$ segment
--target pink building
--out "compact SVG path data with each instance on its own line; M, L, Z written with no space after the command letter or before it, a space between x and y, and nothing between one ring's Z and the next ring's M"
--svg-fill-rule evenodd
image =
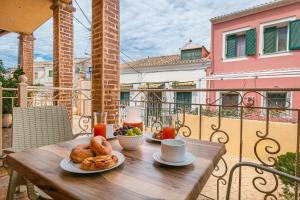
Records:
M212 39L211 43L212 63L211 67L207 72L209 88L300 88L300 0L280 0L243 10L211 19L212 27ZM278 91L276 92L265 92L264 95L268 97L271 101L264 101L260 95L254 94L252 96L255 100L255 106L262 106L283 105L288 103L290 108L300 107L300 92L295 92ZM223 98L224 102L236 102L241 98L234 94L230 97ZM210 93L212 99L221 97L222 92Z

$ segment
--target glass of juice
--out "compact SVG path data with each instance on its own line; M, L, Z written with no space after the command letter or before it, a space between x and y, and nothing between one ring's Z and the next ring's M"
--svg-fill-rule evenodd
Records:
M176 135L175 123L174 125L173 121L173 117L171 116L165 116L163 120L162 127L162 139L175 139Z
M93 133L94 131L94 136L104 136L102 137L106 138L106 132L107 116L107 112L95 112L93 113L94 117L94 126Z

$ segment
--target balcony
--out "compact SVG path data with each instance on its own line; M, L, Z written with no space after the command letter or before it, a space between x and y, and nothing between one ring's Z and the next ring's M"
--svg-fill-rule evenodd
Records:
M115 116L121 125L126 116L125 106L137 106L142 108L143 121L146 130L154 132L161 129L163 121L171 116L176 124L176 132L182 137L225 144L227 152L221 159L202 191L198 199L225 199L228 182L229 171L237 162L247 161L282 170L294 175L298 174L299 164L298 160L300 133L299 108L295 108L293 102L287 98L284 103L278 100L274 102L269 96L265 96L266 92L289 92L293 94L299 93L300 89L289 88L271 89L241 89L237 88L228 90L208 89L178 90L158 89L154 90L148 89L126 91L131 93L133 98L126 100L115 99L120 109ZM72 119L73 125L73 132L84 134L91 132L92 120L90 109L92 98L90 89L80 89L72 90L72 96L65 99L56 99L55 95L58 91L62 92L71 89L63 88L50 88L30 86L24 86L17 90L9 88L2 88L2 92L13 91L15 96L5 97L1 100L8 99L12 102L18 102L29 107L56 105L60 101L72 99L73 111ZM241 168L234 174L231 192L231 199L297 199L298 185L281 178L271 173L264 172L258 169L246 168ZM191 92L194 100L198 98L197 103L176 102L175 97L178 92ZM9 129L3 129L4 136L3 138L4 148L9 146ZM227 97L232 98L233 95L238 98L230 103ZM223 93L219 98L215 98L215 93ZM266 106L267 102L272 102L271 106Z

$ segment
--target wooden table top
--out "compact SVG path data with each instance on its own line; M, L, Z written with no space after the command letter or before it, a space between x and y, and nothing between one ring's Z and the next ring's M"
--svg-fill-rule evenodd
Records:
M153 157L153 153L160 150L160 144L145 142L137 151L123 151L121 147L116 139L110 140L114 150L120 151L125 155L126 159L123 165L113 170L102 173L86 175L82 175L69 173L62 170L59 165L60 161L65 157L69 156L70 151L75 145L86 141L86 138L82 138L63 143L11 154L7 158L7 164L22 176L30 181L55 199L76 199L91 200L95 199L114 200L118 199L127 200L156 199L168 199L172 200L191 199L196 199L221 157L225 152L225 148L222 144L186 139L188 151L195 155L196 159L192 165L181 167L172 167L163 165L154 161Z

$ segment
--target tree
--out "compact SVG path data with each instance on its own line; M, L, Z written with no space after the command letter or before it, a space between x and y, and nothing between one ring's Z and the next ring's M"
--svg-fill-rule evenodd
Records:
M18 78L19 76L24 74L23 70L19 68L14 71L12 75L14 76L10 77L7 77L5 76L6 70L4 67L3 62L0 58L0 82L2 83L2 87L5 88L17 88L18 86ZM3 114L11 114L12 112L12 108L16 106L17 106L18 102L14 99L11 99L17 96L17 91L10 91L4 90L2 94L3 97L7 97L2 99L2 110Z

